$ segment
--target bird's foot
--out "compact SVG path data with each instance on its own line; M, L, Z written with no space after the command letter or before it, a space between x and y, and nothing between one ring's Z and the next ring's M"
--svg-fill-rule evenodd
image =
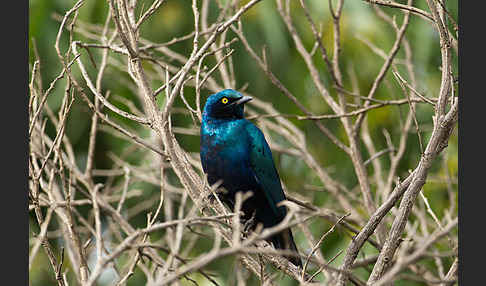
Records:
M246 237L249 233L249 232L253 230L255 225L255 213L253 213L251 217L248 219L244 220L243 225L243 232Z

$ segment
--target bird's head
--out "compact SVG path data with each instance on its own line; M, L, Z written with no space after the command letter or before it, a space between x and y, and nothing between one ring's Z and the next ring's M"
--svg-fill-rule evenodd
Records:
M213 94L208 98L204 107L203 114L204 117L216 118L220 119L227 118L227 119L234 118L243 118L244 110L244 104L252 99L252 97L244 96L240 93L234 90L230 89L226 89L214 94Z

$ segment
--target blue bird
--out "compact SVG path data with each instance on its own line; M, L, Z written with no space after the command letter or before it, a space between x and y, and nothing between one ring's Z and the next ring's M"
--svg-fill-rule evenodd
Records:
M226 191L219 195L223 202L234 210L235 196L238 191L246 192L250 191L254 194L242 204L243 221L250 222L250 226L254 229L258 223L262 223L264 228L272 227L281 222L288 212L284 206L277 206L278 203L286 199L281 184L279 176L274 164L271 151L261 130L251 122L243 118L244 112L244 104L252 99L232 89L227 89L210 96L207 100L203 112L203 118L200 131L201 137L200 155L203 169L207 176L208 181L211 186L222 179L221 187ZM268 239L276 248L290 250L298 253L290 228L274 235ZM300 258L290 256L286 257L295 265L302 266Z

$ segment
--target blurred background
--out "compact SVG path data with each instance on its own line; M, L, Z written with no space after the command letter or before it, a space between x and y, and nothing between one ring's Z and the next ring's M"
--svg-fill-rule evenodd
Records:
M297 51L290 35L277 11L275 1L262 1L241 17L248 42L261 55L262 47L266 46L268 61L273 72L297 98L305 106L315 114L329 114L333 112L317 92L304 62ZM346 89L353 90L349 70L354 70L359 93L366 96L383 63L383 59L370 49L362 39L369 41L387 53L392 47L396 34L392 26L379 19L368 2L357 0L346 0L341 20L341 48L340 63ZM44 91L63 68L53 47L63 15L77 2L72 0L29 0L29 65L31 70L37 54L40 59L41 84ZM438 35L431 23L413 15L406 36L413 52L413 67L417 82L417 90L427 97L436 97L440 86L441 74L441 59ZM280 113L304 115L299 109L273 85L238 40L230 46L235 50L231 58L236 80L234 89L242 89L263 101L271 103ZM452 203L457 204L457 171L458 150L457 127L447 148L434 163L423 191L436 215L441 219ZM358 183L351 160L309 121L289 118L306 136L308 150L333 178L358 194ZM167 0L141 27L141 37L155 43L163 43L190 33L194 27L190 0ZM318 206L325 205L330 195L325 191L314 191L321 186L317 177L303 161L295 157L276 152L274 156L279 172L288 192L304 196ZM111 169L115 163L111 154L125 154L123 159L136 165L151 164L150 157L144 156L128 141L119 138L108 132L100 132L97 140L94 169ZM382 130L388 131L397 146L400 133L399 123L410 108L406 104L402 106L387 106L370 111L367 115L369 131L379 151L388 147ZM66 126L66 135L72 143L80 167L85 166L92 112L81 99L76 99ZM140 108L143 104L135 94L136 90L128 74L116 60L109 63L102 82L103 94L108 90L118 96L111 101L123 109L125 104L119 98L125 98ZM132 180L128 189L140 191L140 195L126 200L127 209L131 209L130 221L134 226L145 227L146 213L133 210L138 201L157 197L160 190L157 186L142 181ZM313 19L323 31L323 45L332 52L333 30L328 1L306 1ZM102 28L106 20L108 9L107 1L85 1L79 12L77 25L97 25ZM177 134L177 139L184 149L195 154L199 153L199 135L190 117L178 113L172 116L174 126L188 126L187 134ZM30 285L36 286L56 284L46 255L41 248L29 274ZM419 137L412 126L405 154L399 165L397 175L403 178L416 166L420 157ZM232 277L234 257L218 259L206 268L221 285L236 285ZM329 235L321 249L326 259L330 259L349 244L351 237L339 229ZM291 1L296 10L292 12L294 21L307 49L312 49L314 38L298 1ZM402 98L403 94L397 81L389 70L374 98L385 100ZM422 144L426 144L431 134L433 106L418 103L416 113L422 135ZM64 94L65 79L60 79L46 102L55 113L60 108ZM82 58L93 78L96 72L95 66L101 60L101 50L91 49L92 61L84 52ZM346 136L340 120L326 119L322 123L346 142ZM169 47L174 51L188 57L192 49L192 38ZM312 231L317 238L331 226L326 220L314 220L311 225ZM331 79L325 63L315 55L315 62L325 83L330 84ZM116 273L109 268L99 280L99 285L112 285ZM148 134L148 131L108 111L109 115L136 130L140 134ZM144 275L138 269L126 285L141 285L145 283ZM211 248L212 242L201 239L191 256ZM404 14L394 9L382 7L383 11L401 23ZM457 0L450 0L445 4L453 18L457 19ZM447 191L446 176L451 176L456 197L451 201ZM211 0L209 15L210 23L214 22L218 15L218 6ZM195 101L194 88L186 87L183 94L192 105ZM152 4L152 0L138 0L136 15ZM30 233L39 231L34 212L30 211ZM89 34L75 33L73 39L94 43ZM198 273L190 276L200 285L212 285ZM298 285L283 273L280 277L281 285ZM61 50L66 51L69 34L64 32L61 39ZM371 269L357 269L356 274L365 280ZM427 285L422 282L402 281L394 285ZM426 1L415 1L414 6L428 11ZM163 84L163 80L154 77L151 85L155 89ZM61 239L52 239L51 243L58 250L62 245ZM444 268L449 269L453 258L443 258ZM385 170L389 165L388 156L382 156L381 161ZM302 232L294 232L297 244L304 238ZM258 280L251 275L247 285L258 285ZM202 89L202 105L211 92ZM457 77L457 55L453 52L454 72ZM432 261L424 260L425 267L433 268ZM181 285L195 285L190 281L181 279ZM362 144L363 159L370 156ZM207 65L212 67L216 61L208 57ZM184 107L182 101L178 97L175 107ZM373 253L373 248L365 246L364 253ZM404 58L403 48L398 51L397 58ZM55 133L54 127L46 125L47 132ZM341 256L336 258L332 265L339 266ZM287 144L277 136L273 139L282 144ZM100 183L105 183L106 177L97 177ZM80 76L78 68L73 68L73 74ZM158 101L163 104L164 96L159 96ZM230 30L227 39L235 37ZM114 54L113 59L126 57ZM69 261L63 266L69 269ZM369 164L370 177L373 171ZM49 228L56 229L55 223ZM249 1L241 1L240 6Z

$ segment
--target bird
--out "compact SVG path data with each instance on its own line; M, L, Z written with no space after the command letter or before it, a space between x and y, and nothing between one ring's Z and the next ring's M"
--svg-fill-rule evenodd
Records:
M200 131L200 155L201 163L209 184L213 185L219 182L225 192L218 192L218 196L227 206L233 210L235 205L235 197L237 192L245 193L251 191L252 195L241 204L241 211L243 212L242 221L249 223L251 229L255 229L258 224L262 224L265 229L279 224L287 214L286 207L277 204L286 199L282 188L281 181L273 160L272 153L262 131L250 121L244 118L244 105L253 98L249 96L244 96L239 92L232 89L226 89L209 96L203 109L202 120ZM266 239L277 249L290 250L297 255L284 256L295 265L302 267L302 264L290 227Z

